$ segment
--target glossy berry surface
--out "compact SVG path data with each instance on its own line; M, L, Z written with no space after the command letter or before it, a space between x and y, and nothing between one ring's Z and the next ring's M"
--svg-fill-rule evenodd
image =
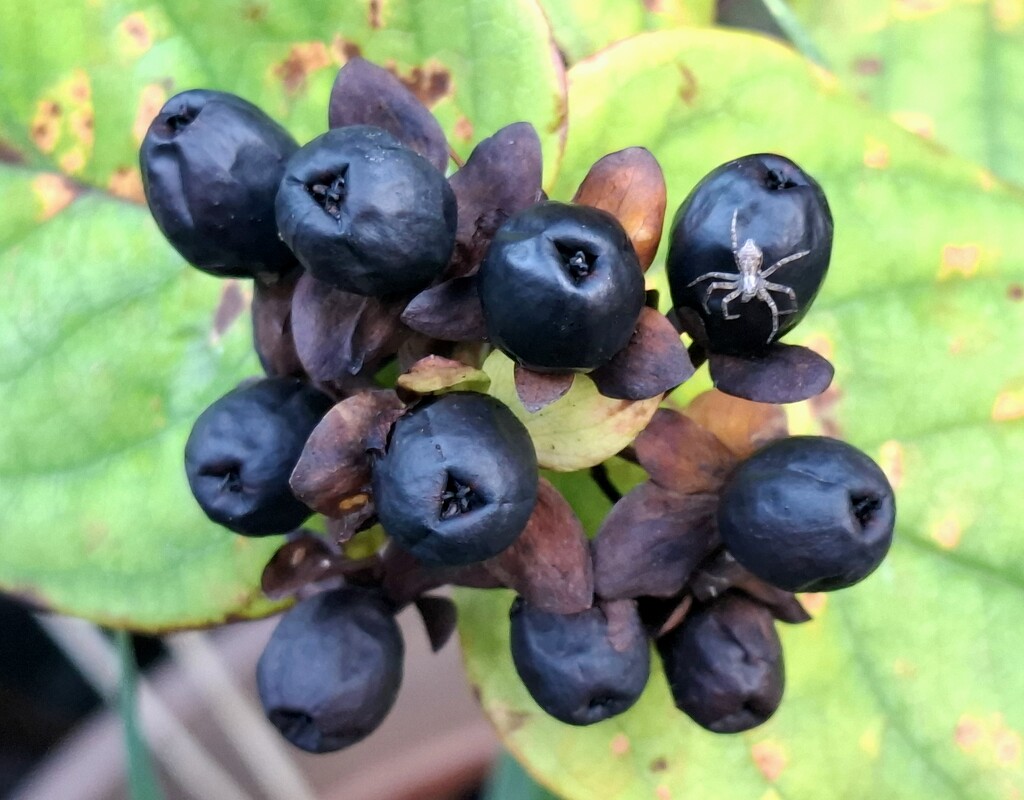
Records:
M445 178L432 164L379 128L355 125L331 130L305 145L289 160L276 203L276 217L282 238L303 265L317 279L349 292L374 296L397 294L423 288L446 266L454 245L457 215L454 195Z
M311 432L332 405L331 398L295 379L269 378L241 385L216 401L201 414L194 425L185 447L185 469L192 493L210 519L238 533L257 536L289 532L313 513L293 495L289 486L289 477Z
M593 724L622 713L632 706L641 695L648 679L650 667L649 643L632 601L616 601L573 614L563 615L540 611L518 598L511 608L511 651L517 672L533 698L543 710L562 722L580 726Z
M667 269L674 308L696 313L702 320L711 351L740 355L757 354L796 326L809 309L825 277L829 265L833 234L832 216L822 189L814 180L790 160L774 154L756 154L722 164L699 182L679 208L671 225Z
M781 702L784 686L784 668L780 641L769 610L744 596L732 593L690 612L680 625L658 640L657 645L676 706L703 727L717 733L736 733L756 727L771 717Z
M295 266L295 258L279 239L273 207L286 161L299 147L287 132L257 107L229 93L206 90L189 90L170 98L150 125L140 149L140 166L147 203L162 233L187 261L206 272L223 277L251 277L263 273L282 273Z
M479 290L490 340L522 365L539 370L590 370L604 363L629 343L644 303L644 279L633 247L619 222L612 215L595 208L549 201L536 204L509 218L498 231L481 266Z
M391 607L374 591L346 588L313 596L297 604L281 618L257 664L257 688L265 714L290 743L310 753L337 751L365 738L379 726L393 705L402 681L404 644Z
M522 532L537 502L538 470L534 446L525 427L502 402L481 393L451 393L422 403L395 423L386 453L373 468L373 492L379 518L385 531L420 560L438 565L459 565L485 560L507 548Z
M717 522L723 542L739 563L765 581L788 591L827 591L845 588L863 579L877 567L887 553L892 540L895 517L894 493L884 473L868 456L842 441L825 437L804 436L782 439L760 450L737 469L721 493Z

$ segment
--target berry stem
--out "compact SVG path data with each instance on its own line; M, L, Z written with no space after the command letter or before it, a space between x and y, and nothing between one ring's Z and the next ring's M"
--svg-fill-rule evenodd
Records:
M606 465L603 462L594 466L590 470L592 479L606 496L613 504L622 498L622 494L614 485L609 476Z

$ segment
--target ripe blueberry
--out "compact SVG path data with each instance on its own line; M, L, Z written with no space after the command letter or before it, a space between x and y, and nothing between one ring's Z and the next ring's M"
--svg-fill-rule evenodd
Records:
M306 269L319 280L351 293L374 296L404 293L424 287L446 266L454 246L457 217L456 200L446 178L431 163L406 147L386 131L370 126L353 125L328 131L301 148L289 160L276 203L276 217L282 238Z
M295 266L295 258L279 239L273 207L286 161L299 146L285 130L257 107L234 95L210 90L190 90L171 97L152 122L140 147L140 165L147 202L162 233L185 259L200 269L221 277L252 277L261 273L283 273Z
M618 221L609 213L586 206L547 201L533 205L509 218L497 232L479 271L479 290L490 341L524 366L540 370L591 370L606 362L630 341L644 303L644 278L632 244Z
M392 707L402 681L404 644L391 607L374 591L346 588L316 595L301 602L282 616L257 664L257 688L265 714L289 742L305 751L316 753L336 751L361 740L377 729Z
M628 600L614 601L573 614L564 615L540 611L518 597L511 608L511 651L517 672L531 695L541 708L560 721L574 725L590 725L622 713L632 706L641 695L648 679L650 664L649 644L634 603Z
M508 547L522 533L537 500L538 470L535 449L525 426L499 401L482 393L450 393L423 403L395 423L386 452L373 467L373 493L380 521L386 532L421 561L437 565L460 565L486 560Z
M801 320L815 298L829 267L833 232L831 212L820 186L794 163L779 155L759 154L736 159L717 168L701 180L678 209L671 226L667 268L674 308L687 308L701 316L712 352L741 355L756 354L793 328Z
M297 380L285 378L268 378L239 386L213 403L196 420L185 447L185 469L192 493L210 519L238 533L255 536L285 533L299 526L312 512L293 495L289 486L289 478L309 435L333 404L329 397Z
M720 598L691 612L679 625L656 642L676 706L706 729L719 733L736 733L753 728L767 720L780 705L784 687L784 668L780 641L774 627L771 611L739 594L728 593Z
M825 437L803 436L780 440L765 447L739 466L722 491L717 522L723 542L740 564L766 582L788 591L829 591L853 585L871 573L886 555L892 540L895 512L893 490L881 469L865 454L841 441Z

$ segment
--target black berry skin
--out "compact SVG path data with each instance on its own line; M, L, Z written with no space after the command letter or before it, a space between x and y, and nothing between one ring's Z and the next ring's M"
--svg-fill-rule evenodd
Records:
M257 687L265 714L289 742L307 752L318 753L336 751L362 740L377 728L392 708L402 680L404 644L391 607L376 593L368 590L345 588L305 599L282 616L257 664Z
M311 432L333 404L329 397L297 380L286 378L268 378L239 386L213 403L197 419L185 446L185 469L192 493L209 518L237 533L258 536L289 532L299 525L313 513L293 495L289 486L289 477Z
M588 371L606 362L630 341L644 303L644 277L631 242L617 220L606 212L586 206L549 201L536 204L509 218L497 232L479 271L479 290L490 341L524 366L542 371Z
M295 258L279 239L274 212L275 199L286 161L299 146L285 130L256 106L232 94L207 90L190 90L170 98L150 126L140 148L140 165L145 194L153 216L165 237L187 261L200 269L220 277L251 277L263 273L283 273L295 266Z
M282 238L313 277L343 290L361 295L380 296L404 293L423 288L446 266L454 246L457 218L456 199L442 172L384 130L370 126L349 126L331 130L302 147L289 160L276 203L276 217Z
M765 581L788 591L827 591L845 588L865 578L879 565L891 545L895 516L894 492L883 472L868 456L842 441L825 437L804 436L784 439L765 447L739 466L722 491L717 522L723 542L740 564Z
M717 600L690 613L679 626L657 641L657 645L676 706L707 730L718 733L736 733L756 727L771 717L781 703L784 687L784 669L781 646L770 610L740 595L728 593Z
M711 351L739 355L758 354L798 324L810 307L827 273L832 246L833 228L832 215L821 187L793 162L776 154L750 155L719 166L699 182L679 208L671 225L667 269L674 308L694 311L702 317ZM723 300L733 291L743 288L732 238L732 221L735 213L737 251L750 239L761 252L760 272L766 271L782 259L808 250L807 254L781 266L763 280L792 289L796 302L780 289L767 292L777 308L777 331L773 334L773 315L769 304L761 297L739 294L728 302L728 313L737 319L724 319ZM711 287L716 283L736 283L731 288ZM710 273L727 273L729 277L704 277Z
M517 672L533 698L544 711L564 723L580 726L590 725L620 714L630 708L641 695L648 679L650 667L650 648L633 601L615 601L574 614L563 615L540 611L518 597L511 608L511 651Z
M535 449L526 428L503 403L486 395L468 392L447 394L422 404L395 422L386 454L373 467L373 492L379 519L386 532L421 561L437 565L463 565L491 558L512 544L524 528L537 501L538 471Z

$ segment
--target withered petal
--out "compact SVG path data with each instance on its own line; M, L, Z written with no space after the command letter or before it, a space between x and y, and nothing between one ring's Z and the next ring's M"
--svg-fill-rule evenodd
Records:
M711 432L734 453L738 459L744 459L771 441L785 437L788 433L788 425L785 411L779 406L746 400L712 389L699 395L690 402L686 409L686 415L703 428Z
M393 414L404 407L395 393L389 389L359 393L335 405L324 417L311 434L291 475L290 484L295 495L311 508L330 517L341 519L364 509L369 502L370 462L367 452L370 438L384 425L393 421Z
M640 465L647 471L653 482L664 488L683 494L717 493L736 462L735 456L717 437L684 414L668 408L659 408L644 431L640 433L634 443L634 451Z
M427 108L393 75L387 70L359 57L349 60L339 71L331 91L328 113L329 128L336 128L351 125L372 125L388 131L402 143L428 160L442 173L446 172L449 158L447 141L440 125Z
M457 620L457 610L455 605L449 598L428 595L422 596L415 600L416 607L423 621L433 652L437 652L441 650L455 632Z
M427 336L448 341L473 341L486 339L487 331L475 275L450 279L420 292L407 305L401 315L401 321L411 329Z
M337 556L321 538L310 533L303 532L285 543L275 552L263 570L261 578L261 589L268 598L275 600L292 596L304 587L327 574L333 561Z
M589 543L581 523L570 505L552 484L542 478L539 483L537 503L524 531L512 545L497 556L485 562L484 566L505 585L515 590L532 606L549 613L568 614L582 611L592 606L594 591L593 569Z
M409 332L400 319L406 300L399 298L373 298L345 292L317 280L307 273L299 279L292 301L292 330L297 353L308 375L316 382L344 384L353 377L374 369L384 357L393 355Z
M301 268L297 268L271 283L258 278L254 280L252 307L253 342L257 355L266 374L273 377L305 377L305 371L296 351L292 330L292 300L295 288L302 273Z
M485 391L490 383L489 375L481 370L458 361L437 355L428 355L415 363L397 379L397 386L407 391L422 395L462 389L478 391Z
M727 551L723 550L707 560L693 576L690 581L689 590L698 601L707 602L719 597L731 590L741 591L767 608L777 620L793 624L808 622L811 618L794 594L773 586L761 580L745 569Z
M662 234L667 201L667 191L662 169L653 155L644 147L631 147L604 156L593 165L577 191L573 202L601 209L615 215L632 241L642 269L646 271L654 260Z
M828 360L808 348L795 345L774 344L760 357L743 357L711 353L708 358L711 377L719 391L752 401L777 404L799 402L821 394L830 384L835 371Z
M516 391L519 398L528 412L535 413L561 398L571 389L575 377L573 372L559 372L545 373L535 372L516 363L514 370L514 378Z
M497 230L507 218L538 201L542 196L542 157L539 137L530 122L519 122L504 127L475 147L463 167L451 177L450 184L455 194L458 208L458 225L455 251L449 270L449 276L467 275L475 272Z
M596 594L603 599L635 598L643 596L672 597L682 590L694 569L703 561L714 542L714 519L718 497L708 494L682 495L662 488L649 481L636 487L615 504L601 526L592 544Z
M686 348L671 323L655 309L644 306L633 335L628 344L608 362L589 374L602 395L615 399L640 400L657 396L681 384L694 374L694 369Z

